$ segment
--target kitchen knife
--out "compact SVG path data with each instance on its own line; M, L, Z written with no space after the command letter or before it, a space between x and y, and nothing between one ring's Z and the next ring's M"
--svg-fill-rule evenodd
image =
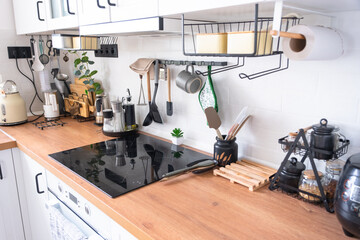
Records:
M165 181L169 179L170 177L174 177L181 174L185 173L192 170L196 170L207 167L214 166L218 164L218 161L214 159L208 159L210 160L203 161L194 165L190 167L185 168L176 170L165 174L162 177L161 181Z

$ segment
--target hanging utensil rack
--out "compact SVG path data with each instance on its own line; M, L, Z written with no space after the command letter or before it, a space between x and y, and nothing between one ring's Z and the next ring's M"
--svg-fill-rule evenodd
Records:
M182 33L183 55L188 56L217 57L237 57L237 63L233 65L219 68L212 71L212 74L216 74L245 66L245 57L261 57L279 55L279 63L277 67L261 71L251 74L240 73L239 76L242 80L246 78L250 80L270 74L288 69L289 65L289 59L284 60L282 51L280 51L280 38L273 38L269 31L272 29L273 19L272 17L259 17L259 8L258 4L255 4L254 11L254 19L247 21L225 22L218 22L202 20L185 20L184 15L182 15ZM251 31L254 35L252 44L254 50L250 53L237 54L229 53L200 53L197 51L198 47L196 41L196 35L199 34L210 33L208 34L233 32L236 31ZM302 18L294 17L282 17L280 30L284 32L288 31L289 27L299 24ZM196 71L197 75L207 76L207 72ZM271 38L270 49L266 42L268 38ZM265 43L260 43L259 39L262 39L265 38ZM184 36L188 34L188 39ZM243 60L240 62L240 57ZM189 22L191 23L185 23L185 21Z
M270 177L270 184L269 189L272 190L279 189L279 188L292 190L294 192L294 196L299 196L300 193L302 193L302 197L307 195L308 199L307 200L312 203L317 203L309 199L319 199L320 203L322 203L328 212L333 213L334 211L333 207L329 205L328 199L326 197L325 192L323 187L315 164L314 157L315 152L328 154L333 156L333 158L338 158L342 156L347 153L348 147L351 141L347 140L342 141L340 146L336 150L332 151L328 151L311 147L305 135L304 129L300 129L299 132L294 141L289 141L287 136L282 138L278 141L281 145L282 149L287 153L278 170L275 174ZM280 174L284 168L292 153L302 156L301 162L303 163L308 157L311 164L320 193L320 196L313 193L302 190L288 185L283 183L279 182Z
M160 64L171 65L177 65L175 66L188 65L205 66L227 66L227 62L213 61L197 61L179 60L160 60L159 58L159 62Z

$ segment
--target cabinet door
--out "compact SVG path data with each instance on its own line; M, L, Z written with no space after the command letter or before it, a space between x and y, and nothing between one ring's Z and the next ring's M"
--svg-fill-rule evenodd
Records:
M175 1L163 0L159 0L159 12L160 16L175 14L187 13L190 12L206 10L239 5L251 4L259 2L268 1L270 0L232 0L220 1L198 0L189 0Z
M48 30L54 30L68 28L79 27L78 18L77 0L43 0L47 2L45 2Z
M79 20L79 24L82 25L87 25L101 23L110 22L110 7L107 0L78 0Z
M16 155L14 154L16 174L18 181L20 204L22 208L23 219L26 239L35 240L46 240L51 239L49 217L45 204L48 199L48 195L45 172L45 169L34 160L25 154L18 150Z
M114 240L135 240L138 239L121 226L111 219L110 218L111 224L111 239Z
M45 6L45 0L13 0L14 15L15 19L16 30L17 34L22 34L35 33L40 32L47 31L47 26Z
M119 0L115 1L113 0L115 4L115 6L110 7L111 15L111 22L126 20L143 18L152 17L158 16L159 11L158 0L131 0L133 1L125 0Z
M0 212L0 240L14 239L19 240L24 239L24 234L21 216L19 201L16 182L13 161L11 149L0 151Z

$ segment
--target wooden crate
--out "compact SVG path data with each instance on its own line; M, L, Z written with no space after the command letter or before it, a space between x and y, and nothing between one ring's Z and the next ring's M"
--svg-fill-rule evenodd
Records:
M250 191L253 191L269 184L269 177L273 174L277 172L277 170L248 160L241 160L221 168L213 170L213 174L216 176L220 176L229 179L231 183L237 183L248 187Z

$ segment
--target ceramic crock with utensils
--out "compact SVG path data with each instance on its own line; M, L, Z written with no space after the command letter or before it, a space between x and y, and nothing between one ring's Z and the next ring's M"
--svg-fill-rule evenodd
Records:
M214 145L214 153L213 158L218 161L218 166L222 166L223 167L228 164L235 162L238 160L238 145L236 142L236 137L231 140L221 140L220 138L216 137L216 141ZM222 135L223 139L226 139L226 135Z

